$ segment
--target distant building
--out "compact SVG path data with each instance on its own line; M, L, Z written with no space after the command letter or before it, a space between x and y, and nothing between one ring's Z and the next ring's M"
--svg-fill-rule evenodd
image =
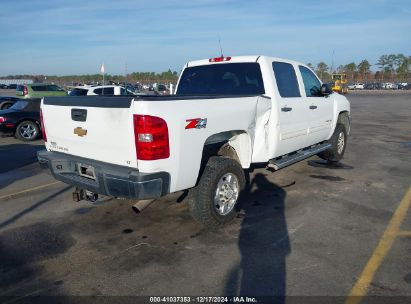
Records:
M10 85L11 84L32 84L33 82L33 80L31 79L0 79L0 84Z

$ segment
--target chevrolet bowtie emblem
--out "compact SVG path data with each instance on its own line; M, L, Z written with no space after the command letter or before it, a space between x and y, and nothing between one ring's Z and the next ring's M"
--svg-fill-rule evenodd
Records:
M87 135L87 130L80 127L78 127L74 129L74 134L78 135L78 136L82 137L86 135Z

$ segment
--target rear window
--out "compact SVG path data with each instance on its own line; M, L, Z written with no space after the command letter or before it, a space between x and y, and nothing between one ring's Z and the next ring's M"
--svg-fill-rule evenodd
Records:
M69 96L83 96L87 95L88 90L86 89L81 89L75 88L77 89L73 89L69 94Z
M225 63L223 64L216 64L191 67L185 69L181 77L176 94L181 95L260 95L265 93L260 66L258 63Z

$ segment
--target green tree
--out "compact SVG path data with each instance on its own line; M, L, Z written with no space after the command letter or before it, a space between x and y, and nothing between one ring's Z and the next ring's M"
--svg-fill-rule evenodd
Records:
M410 57L407 57L402 54L397 54L394 60L395 69L397 78L403 80L407 79L408 78L408 74L410 61Z
M381 78L381 72L380 71L376 71L374 75L374 80L379 81Z
M381 72L381 81L384 81L384 72L385 72L389 62L388 55L381 55L377 63L377 64L380 68Z
M357 67L355 63L353 62L350 63L344 66L345 70L348 75L348 79L352 80L350 81L354 80L355 72L357 71Z
M367 76L370 72L370 68L371 66L369 62L365 59L358 64L357 68L359 73L362 77L362 78L364 82L367 78Z
M329 74L327 73L328 67L327 63L321 62L317 64L317 68L316 72L320 77L323 81L328 78L329 78Z

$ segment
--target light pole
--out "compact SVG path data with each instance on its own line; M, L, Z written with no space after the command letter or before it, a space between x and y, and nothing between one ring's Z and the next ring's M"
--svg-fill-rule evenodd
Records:
M103 78L103 86L105 83L105 78L104 80L105 74L105 69L104 62L101 66L100 72L101 71Z

